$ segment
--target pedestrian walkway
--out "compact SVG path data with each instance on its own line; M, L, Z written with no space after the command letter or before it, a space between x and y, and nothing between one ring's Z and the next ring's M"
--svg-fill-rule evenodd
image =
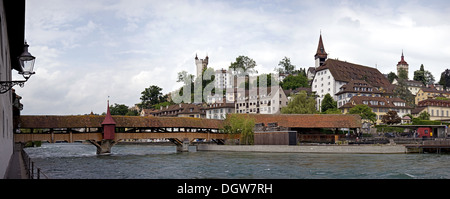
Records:
M24 162L23 159L21 151L22 151L22 145L19 143L15 143L12 157L10 161L7 173L5 177L7 179L28 179L28 177L26 167Z

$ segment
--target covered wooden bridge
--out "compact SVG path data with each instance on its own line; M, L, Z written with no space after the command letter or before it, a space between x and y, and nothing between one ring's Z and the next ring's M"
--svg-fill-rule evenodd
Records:
M43 115L39 116L23 115L15 121L15 125L18 130L14 135L15 142L40 141L47 141L53 143L57 141L65 141L70 142L87 140L99 147L105 139L112 143L116 143L121 140L130 139L168 139L179 146L187 147L193 140L202 139L217 141L221 143L226 139L235 139L239 138L240 134L230 135L222 132L225 122L221 120L180 117L155 117L125 116L111 116L108 109L107 117L98 115L60 116ZM361 120L359 115L331 115L313 114L309 115L301 114L278 114L274 115L256 114L248 114L247 117L253 117L256 123L263 124L267 127L276 122L277 127L284 127L291 131L297 131L297 139L301 141L309 139L313 141L328 140L336 140L335 135L326 135L320 132L323 129L328 129L336 132L340 129L344 128L357 132L361 125ZM113 135L105 137L105 122L109 116L114 122Z
M212 140L227 139L228 135L220 132L220 130L223 126L223 121L219 120L181 117L151 117L129 116L112 116L113 120L116 122L114 140L117 141L128 139L168 139L176 143L180 144L185 140L192 141L196 139L203 139ZM15 142L40 141L47 141L51 143L58 141L72 142L77 141L88 140L97 142L103 140L103 131L102 122L106 117L97 115L61 116L48 115L34 116L25 115L16 120L16 125L20 131L15 131Z

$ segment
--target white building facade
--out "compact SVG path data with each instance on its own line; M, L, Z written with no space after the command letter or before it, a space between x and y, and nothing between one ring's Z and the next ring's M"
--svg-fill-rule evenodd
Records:
M25 0L0 0L0 81L12 81L12 73L18 71L12 71L12 69L18 70L17 67L20 67L17 58L22 53L24 48L25 6ZM13 154L14 136L14 125L13 121L14 117L14 107L17 102L16 96L11 89L0 94L0 178L7 178L9 164Z

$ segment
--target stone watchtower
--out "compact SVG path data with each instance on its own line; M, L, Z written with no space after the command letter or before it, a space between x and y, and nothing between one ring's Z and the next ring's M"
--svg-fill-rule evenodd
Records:
M409 74L408 71L409 66L407 62L404 59L403 51L402 50L401 60L398 62L397 67L397 76L399 76L400 72L401 69L405 70L407 75Z
M205 57L205 59L199 59L196 53L195 62L197 71L196 76L196 78L201 76L204 69L206 69L208 64L208 60L209 60L208 56Z

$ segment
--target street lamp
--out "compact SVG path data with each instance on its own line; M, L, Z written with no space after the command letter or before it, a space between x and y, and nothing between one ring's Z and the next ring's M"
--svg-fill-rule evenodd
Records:
M22 74L25 79L28 80L29 77L35 73L33 70L35 61L35 57L31 55L28 51L28 48L29 46L26 41L24 44L24 51L18 58L22 71L19 72L19 74Z
M29 46L26 41L24 44L24 50L22 54L18 57L18 59L21 69L22 70L18 72L25 78L25 80L19 81L0 81L1 86L0 90L0 94L3 94L9 91L13 86L18 85L23 88L25 82L29 79L31 75L36 74L33 70L35 61L35 57L31 55L28 51Z

